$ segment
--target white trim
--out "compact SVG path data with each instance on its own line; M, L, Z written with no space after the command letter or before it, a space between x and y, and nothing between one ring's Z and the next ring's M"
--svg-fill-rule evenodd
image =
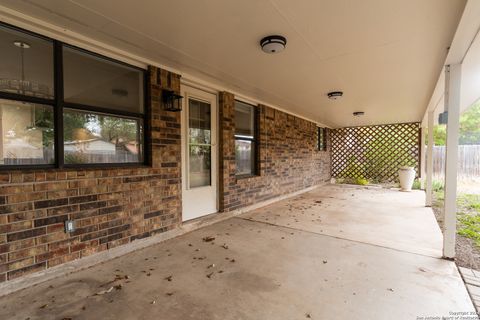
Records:
M426 145L425 136L425 127L421 125L420 132L421 132L420 143L420 155L421 153L419 167L421 177L420 181L422 190L425 190L426 176L426 148L425 143Z
M429 111L428 114L428 140L427 144L426 167L426 204L427 208L432 206L432 193L433 171L433 145L434 141L433 137L434 117L434 111Z
M445 189L444 214L444 226L443 256L449 259L453 259L455 255L456 221L457 176L459 127L460 111L460 103L461 79L462 65L460 64L446 66L445 71L445 108L448 112L445 165Z
M218 144L219 138L219 126L218 122L219 114L218 94L216 92L212 93L201 89L181 84L181 93L184 97L183 102L183 108L181 116L181 124L182 130L181 135L182 179L182 221L187 221L218 212L219 204L219 187L220 165L218 160L219 148ZM211 111L211 131L212 135L210 144L211 148L211 184L204 186L191 188L188 174L189 170L188 151L188 134L189 125L187 125L189 117L189 109L188 105L190 99L192 99L205 102L210 105Z
M215 85L207 81L201 80L197 78L191 77L187 75L182 75L181 82L183 84L209 92L216 93L224 91L231 93L235 96L235 99L239 100L248 104L255 105L259 105L261 104L275 109L294 116L314 123L320 126L331 128L331 127L295 113L284 109L275 105L273 105L265 101L249 97L242 94L225 86Z
M466 4L449 49L444 65L451 65L464 62L463 61L469 52L472 45L480 31L480 21L478 18L480 14L480 1L476 0L468 0ZM434 110L439 103L443 98L445 87L445 81L444 77L445 73L445 69L443 68L439 75L436 85L424 112L424 117L426 117L429 110Z
M330 127L318 122L265 101L259 99L255 99L240 93L227 86L215 84L163 64L158 61L139 56L106 44L68 29L62 28L52 24L0 5L0 21L64 42L68 44L76 46L141 68L147 68L148 65L156 66L168 71L181 75L181 83L187 85L201 89L209 92L216 93L223 91L227 91L234 94L235 96L245 100L252 104L263 104L305 120L315 123L319 126Z
M34 286L53 279L71 274L130 253L165 241L204 227L220 222L239 215L271 204L286 199L311 191L322 185L325 185L325 183L277 197L249 206L229 212L218 213L214 214L184 223L179 227L169 231L150 237L133 241L127 244L97 253L41 271L12 280L0 283L0 297L4 296L23 289Z

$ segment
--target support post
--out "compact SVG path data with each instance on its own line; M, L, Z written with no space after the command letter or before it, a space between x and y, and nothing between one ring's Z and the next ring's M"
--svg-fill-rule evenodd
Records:
M420 189L425 190L426 174L426 164L425 159L426 161L425 146L425 132L424 127L420 127L420 143L420 156L419 171L420 171L419 175L420 179Z
M433 171L433 147L434 139L433 135L434 119L434 111L429 111L428 114L427 124L428 126L428 141L426 159L426 206L431 208L432 204L433 190L432 191Z
M456 219L457 178L458 147L459 133L460 105L461 71L461 64L447 65L445 69L445 108L448 112L447 128L446 151L445 176L445 192L444 215L444 239L443 254L444 258L451 259L455 258Z

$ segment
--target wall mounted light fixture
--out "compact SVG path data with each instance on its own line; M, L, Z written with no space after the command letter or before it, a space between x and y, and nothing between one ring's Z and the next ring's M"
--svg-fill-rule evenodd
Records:
M183 96L180 95L170 90L163 90L162 93L162 100L164 108L165 111L180 112L182 109L182 102Z

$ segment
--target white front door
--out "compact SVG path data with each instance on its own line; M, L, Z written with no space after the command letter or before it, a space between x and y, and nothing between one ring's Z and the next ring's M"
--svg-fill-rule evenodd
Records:
M217 99L216 95L201 90L186 86L182 86L183 103L182 114L182 205L183 212L182 217L183 221L189 220L213 213L217 212L217 157L218 153L217 138Z

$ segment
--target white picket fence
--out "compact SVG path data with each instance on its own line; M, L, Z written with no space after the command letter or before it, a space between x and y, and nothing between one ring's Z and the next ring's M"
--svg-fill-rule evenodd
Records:
M467 179L476 178L480 177L480 145L460 145L458 152L458 177L461 179ZM440 178L444 176L445 168L445 146L434 146L433 151L433 159L434 163L433 168L433 175Z

